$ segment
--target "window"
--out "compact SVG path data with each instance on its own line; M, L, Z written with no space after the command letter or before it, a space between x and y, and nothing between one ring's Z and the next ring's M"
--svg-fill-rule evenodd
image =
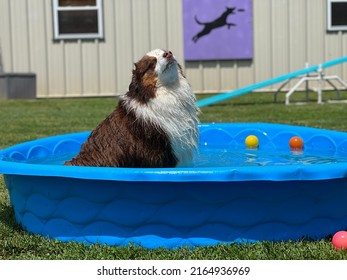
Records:
M347 30L347 1L335 0L327 0L327 30L332 31Z
M53 13L54 39L99 39L103 38L102 9L102 0L53 0Z

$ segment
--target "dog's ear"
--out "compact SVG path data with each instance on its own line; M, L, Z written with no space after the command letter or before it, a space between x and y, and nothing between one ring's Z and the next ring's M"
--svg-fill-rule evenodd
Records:
M142 103L146 103L150 99L155 97L156 81L157 81L155 72L154 71L156 65L157 59L153 57L146 56L134 64L134 68L132 72L132 80L129 86L129 92L127 93L129 97L135 98L138 102Z

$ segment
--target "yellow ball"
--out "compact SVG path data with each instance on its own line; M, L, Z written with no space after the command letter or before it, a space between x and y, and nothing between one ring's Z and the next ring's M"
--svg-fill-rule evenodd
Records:
M259 143L259 141L257 137L253 135L250 135L246 138L245 143L245 144L247 148L251 148L254 149L258 147Z

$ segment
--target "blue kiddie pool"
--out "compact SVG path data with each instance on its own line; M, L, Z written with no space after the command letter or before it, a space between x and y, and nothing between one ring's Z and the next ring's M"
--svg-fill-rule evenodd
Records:
M4 176L17 222L30 232L65 241L78 241L90 244L97 243L127 247L130 243L148 248L211 245L222 243L239 242L297 240L303 238L319 239L347 228L347 133L303 127L260 123L228 123L224 124L202 124L200 128L201 136L199 147L191 166L162 169L108 168L63 166L63 162L78 153L81 145L88 136L89 132L61 135L24 143L0 151L0 171ZM304 142L304 151L291 151L287 142L293 136L300 136ZM258 149L246 149L245 140L248 135L255 135L259 141Z

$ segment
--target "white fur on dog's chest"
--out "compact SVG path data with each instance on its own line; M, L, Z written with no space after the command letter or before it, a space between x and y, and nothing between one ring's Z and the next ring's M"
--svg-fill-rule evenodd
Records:
M125 98L126 101L138 119L142 119L147 122L157 125L166 133L170 141L174 153L178 160L178 165L184 165L190 163L193 157L194 149L197 147L199 135L198 126L199 121L196 114L198 110L195 103L195 98L189 85L185 78L180 77L179 81L171 87L169 86L158 86L155 97L145 104L139 104L136 100Z

